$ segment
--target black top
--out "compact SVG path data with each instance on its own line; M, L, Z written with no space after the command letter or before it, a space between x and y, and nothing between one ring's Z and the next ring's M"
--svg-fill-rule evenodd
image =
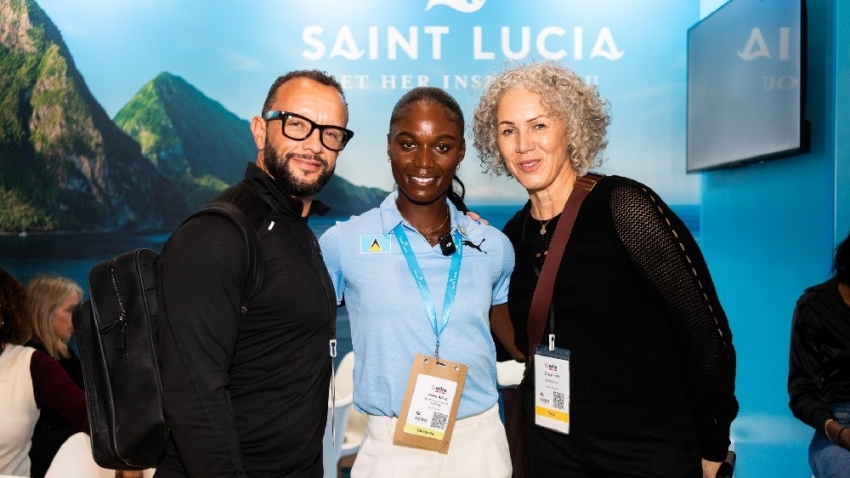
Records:
M834 278L827 282L808 288L798 300L793 316L788 385L791 410L796 417L824 434L824 421L832 417L830 404L835 401L850 401L850 308L843 300L837 288L838 281Z
M669 421L679 414L693 413L702 458L722 462L728 446L730 425L739 408L734 394L735 358L730 329L700 250L683 223L649 187L625 178L610 176L603 178L583 202L557 275L553 298L555 345L571 350L571 434L636 429ZM541 246L522 239L530 233L540 234L541 223L529 217L530 202L509 221L504 230L516 249L516 266L510 281L509 310L516 329L516 346L527 352L527 318L537 278L534 268ZM554 229L555 221L546 225L547 233Z
M314 235L301 214L303 203L284 194L267 174L250 163L243 181L216 198L236 204L260 232L264 265L262 290L249 301L247 314L240 320L241 293L248 276L247 249L232 221L217 215L203 215L186 223L168 239L161 258L162 272L161 281L167 320L158 317L165 413L172 435L165 460L157 467L157 476L253 476L322 477L322 442L327 413L328 394L332 361L328 351L336 310L335 296ZM313 211L323 206L314 201Z

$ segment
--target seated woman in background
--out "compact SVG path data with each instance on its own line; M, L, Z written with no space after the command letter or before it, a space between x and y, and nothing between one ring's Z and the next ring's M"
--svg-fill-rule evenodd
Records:
M809 462L814 476L818 478L850 477L850 234L837 247L833 265L834 277L823 283L807 289L798 301L793 315L788 388L791 410L794 416L816 429L809 448Z
M71 316L73 309L82 299L82 289L72 280L64 277L40 275L32 279L27 289L31 304L33 337L25 344L47 354L59 363L80 389L84 388L80 361L67 346L74 331ZM35 428L29 455L31 462L31 473L34 478L43 477L60 446L77 430L52 407L44 406Z
M48 406L54 409L77 431L88 432L88 424L84 394L58 363L45 353L19 344L25 343L31 337L30 306L26 290L22 284L4 270L0 269L0 431L0 474L30 476L30 460L28 455L31 445L31 438L42 407Z

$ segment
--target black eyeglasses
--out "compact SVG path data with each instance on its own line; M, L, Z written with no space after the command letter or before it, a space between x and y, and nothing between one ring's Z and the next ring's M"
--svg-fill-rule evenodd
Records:
M354 132L342 127L326 125L320 125L305 117L297 114L283 111L267 111L261 116L267 121L276 120L278 119L282 121L282 134L288 138L299 141L304 140L310 136L314 130L318 129L320 133L320 140L323 146L333 151L339 151L343 150L347 143L353 136Z

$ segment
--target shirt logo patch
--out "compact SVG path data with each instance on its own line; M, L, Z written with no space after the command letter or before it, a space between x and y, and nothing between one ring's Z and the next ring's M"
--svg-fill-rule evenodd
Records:
M360 254L387 253L391 252L391 240L389 235L360 235Z

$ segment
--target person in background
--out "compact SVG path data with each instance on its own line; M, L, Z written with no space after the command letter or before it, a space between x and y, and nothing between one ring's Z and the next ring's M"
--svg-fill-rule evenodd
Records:
M499 417L494 343L490 333L491 317L506 317L507 286L514 259L510 242L497 230L464 216L463 187L455 175L466 151L462 110L450 95L439 88L417 87L402 96L393 109L387 139L388 158L397 187L378 207L328 228L319 241L339 301L344 301L349 314L355 358L354 405L367 415L367 432L351 473L352 477L510 477L511 468L504 428ZM406 420L402 408L415 353L468 365L448 454L401 445L394 441L397 420ZM504 315L491 314L492 309L505 309ZM458 183L460 192L453 190L453 181Z
M545 336L554 335L554 349L569 351L569 397L558 395L552 408L568 402L568 434L536 424L534 373L527 374L523 400L527 417L528 448L531 476L600 477L604 476L659 477L715 477L730 443L730 426L739 408L734 392L736 359L729 325L700 250L684 224L650 187L622 176L604 176L596 181L580 208L558 271L544 336L528 338L527 325L532 298L561 214L578 179L598 165L600 152L607 146L608 104L574 72L555 62L542 62L508 68L488 84L474 112L474 143L486 171L515 178L528 193L529 201L503 228L516 250L516 266L510 280L509 311L516 330L516 346L526 355L530 344L546 344Z
M850 233L836 248L833 265L834 276L823 283L807 288L797 302L792 321L788 384L789 406L794 416L815 429L809 448L809 463L815 478L850 478Z
M83 293L81 287L71 279L61 276L39 275L30 280L27 288L30 299L33 318L33 338L26 344L43 351L59 362L78 385L82 386L82 375L80 362L68 345L73 334L72 314L74 307L80 303Z
M45 353L30 347L22 346L31 336L30 304L25 287L7 272L0 268L0 431L0 475L30 476L30 460L28 455L31 445L31 438L42 407L48 406L55 410L75 431L89 433L84 394L57 362Z
M68 346L73 333L73 326L71 316L73 309L82 300L82 288L67 277L40 275L30 281L27 288L32 314L32 324L33 336L25 345L29 346L46 353L59 363L80 389L84 389L81 365L79 360ZM43 477L60 446L77 430L55 410L48 406L43 406L32 439L32 447L29 454L31 462L31 473L34 478Z
M322 451L331 373L336 307L333 289L314 234L307 224L309 214L324 213L329 209L313 198L331 178L337 159L354 133L347 129L348 109L341 86L331 75L314 70L288 72L273 83L259 114L249 123L257 148L256 163L248 163L244 179L216 198L236 205L258 230L264 267L261 289L251 299L243 296L250 269L245 243L237 227L227 218L207 213L185 223L168 239L160 257L161 312L157 317L164 410L171 434L165 457L157 466L156 477L204 477L285 476L291 478L318 478L323 476Z

